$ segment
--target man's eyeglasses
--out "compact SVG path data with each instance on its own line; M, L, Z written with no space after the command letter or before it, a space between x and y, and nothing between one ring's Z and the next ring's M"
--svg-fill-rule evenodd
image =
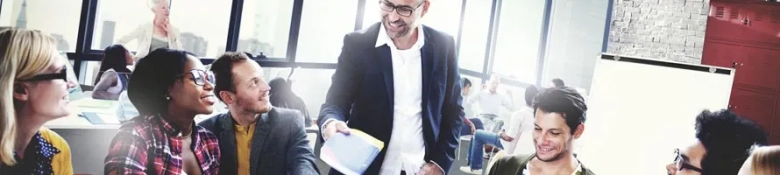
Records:
M382 10L389 12L396 11L396 13L402 16L407 17L411 16L413 12L417 9L423 4L426 2L424 1L415 7L406 6L404 5L400 6L396 6L385 0L380 0L380 5Z
M41 81L50 80L61 79L67 82L68 81L67 78L68 76L67 71L68 73L67 68L63 68L60 72L56 73L42 74L40 74L28 79L25 79L19 80L24 82L37 81Z
M185 78L187 74L190 74L192 78L188 78L191 80L197 85L199 86L203 86L208 82L212 84L215 84L215 78L213 72L195 69L189 71L189 73L181 74L183 75L178 76L178 78Z
M686 169L701 173L703 172L703 170L688 163L687 157L683 157L683 155L681 154L679 149L675 149L675 169L678 171L682 171L680 170Z

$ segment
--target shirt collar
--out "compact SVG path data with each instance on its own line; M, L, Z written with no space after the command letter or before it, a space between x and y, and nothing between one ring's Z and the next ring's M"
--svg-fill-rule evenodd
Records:
M166 120L162 115L159 115L155 116L153 115L149 117L153 117L157 118L162 129L166 134L174 136L181 136L180 130L174 126L171 122ZM196 137L193 135L196 135L197 131L198 128L194 125L194 121L193 123L191 137Z
M383 23L381 22L379 23L380 27L377 38L377 43L376 41L375 47L377 48L384 45L388 45L390 47L394 49L397 48L394 44L391 39L387 33ZM425 43L425 37L423 27L423 25L419 25L415 30L417 30L418 39L411 49L421 49L422 47Z

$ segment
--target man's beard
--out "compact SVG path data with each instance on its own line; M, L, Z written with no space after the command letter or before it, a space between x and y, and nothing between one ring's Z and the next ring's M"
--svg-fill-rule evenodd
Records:
M410 30L410 25L401 20L400 19L392 22L386 22L388 21L385 16L382 21L382 25L389 25L386 23L400 24L403 26L401 31L395 34L389 33L388 34L390 38L396 38L408 35ZM390 26L385 26L385 30L388 30L386 29Z
M236 103L243 111L251 113L263 113L268 112L270 107L270 103L266 104L266 106L267 107L263 108L256 107L256 104L249 103L246 101L241 99L237 99Z
M541 157L537 156L536 156L540 161L547 162L551 162L559 160L563 158L565 154L570 152L571 150L572 144L570 143L574 140L572 139L570 139L566 145L565 143L565 148L560 152L556 154L552 157L548 159L542 159Z

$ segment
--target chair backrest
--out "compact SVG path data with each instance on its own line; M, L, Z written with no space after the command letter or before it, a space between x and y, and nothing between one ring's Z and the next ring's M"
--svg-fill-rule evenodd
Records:
M492 156L491 156L486 168L485 168L483 172L490 172L490 170L497 160L498 160L505 156L505 151L503 150L501 150L495 154Z

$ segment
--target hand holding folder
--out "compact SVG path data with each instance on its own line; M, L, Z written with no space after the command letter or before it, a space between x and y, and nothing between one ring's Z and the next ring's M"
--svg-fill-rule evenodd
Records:
M384 146L385 143L357 129L351 129L350 135L338 132L331 136L323 145L321 149L320 158L326 163L336 170L347 175L356 175L363 174L368 167L375 159Z

